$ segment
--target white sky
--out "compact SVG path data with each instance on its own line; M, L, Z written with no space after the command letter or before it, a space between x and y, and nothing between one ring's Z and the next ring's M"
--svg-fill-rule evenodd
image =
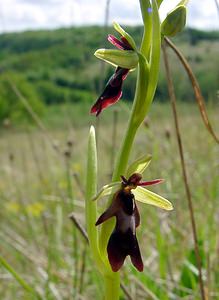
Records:
M0 0L0 32L17 31L21 31L29 29L55 28L59 27L76 25L97 24L103 24L104 20L104 11L107 0ZM219 29L219 18L214 0L190 0L188 7L188 14L187 25L202 29ZM110 24L114 19L122 24L141 24L141 18L138 0L111 0L110 9ZM163 18L167 12L177 4L180 0L164 0L161 14L161 18Z

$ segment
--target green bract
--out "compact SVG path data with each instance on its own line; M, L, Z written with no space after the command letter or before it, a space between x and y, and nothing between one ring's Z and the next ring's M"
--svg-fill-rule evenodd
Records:
M119 188L121 186L121 182L114 182L112 183L111 183L102 187L100 191L98 192L96 196L92 198L93 201L97 200L103 197L108 196L115 193Z
M97 58L101 59L113 65L114 66L118 66L122 68L129 69L134 69L137 67L138 63L138 56L136 52L131 50L124 50L98 49L94 54Z
M182 31L185 26L186 22L186 7L183 5L179 5L168 14L166 18L162 23L161 28L161 33L166 36L172 37L176 35L178 33Z

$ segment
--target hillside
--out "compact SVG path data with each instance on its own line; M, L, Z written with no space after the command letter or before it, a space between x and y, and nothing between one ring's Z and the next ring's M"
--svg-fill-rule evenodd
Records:
M0 34L0 120L9 117L16 117L22 109L20 104L18 104L9 84L8 79L13 81L27 98L36 111L40 113L43 109L44 105L67 102L92 102L98 94L104 77L106 81L113 70L107 65L104 70L105 76L100 75L101 70L100 63L93 55L95 49L109 46L106 40L106 34L101 27L94 26L92 27L82 27L65 29L61 29L50 31L32 31L20 33ZM207 32L190 29L188 29L179 35L175 41L189 60L200 82L205 99L215 100L218 85L219 72L218 65L219 32ZM171 58L176 85L178 89L178 94L180 99L186 101L191 101L191 89L181 66L177 63L175 58ZM124 94L124 98L130 100L133 98L134 88L134 81L135 71L128 78L125 84ZM167 100L166 84L163 72L161 71L160 79L156 97L161 101ZM139 43L142 31L142 27L128 27L128 32L135 37L136 42ZM111 27L108 32L113 33L113 29Z

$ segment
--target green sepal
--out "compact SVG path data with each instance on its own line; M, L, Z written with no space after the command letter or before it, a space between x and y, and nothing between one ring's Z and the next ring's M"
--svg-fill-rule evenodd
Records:
M98 49L94 54L97 58L101 59L113 65L114 66L118 66L122 68L129 69L134 69L137 67L138 63L138 55L135 51L129 50L123 50L105 49Z
M184 5L179 5L169 13L168 14L164 21L162 22L161 27L161 31L162 35L166 36L171 37L175 36L176 34L182 31L185 26L186 22L186 6Z
M143 203L151 205L167 210L173 210L173 207L171 203L166 199L161 196L146 189L142 187L138 186L137 188L132 190L132 192L134 195L136 200Z
M115 30L120 33L120 35L124 37L128 42L131 47L134 48L132 49L137 51L137 49L134 39L121 27L118 23L114 21L113 24Z
M152 158L152 156L150 155L144 155L136 160L129 166L127 171L126 174L127 178L131 176L131 175L135 173L139 173L142 174L148 166L149 165Z
M100 191L96 194L96 196L92 198L92 201L95 201L106 196L109 196L115 193L121 186L121 182L115 182L111 183L102 187Z

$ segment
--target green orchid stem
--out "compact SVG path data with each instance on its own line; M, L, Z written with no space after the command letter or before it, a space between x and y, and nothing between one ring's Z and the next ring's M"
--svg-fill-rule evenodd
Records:
M106 276L104 277L105 289L105 296L104 300L115 300L119 299L120 287L120 277L119 272L115 272L117 273L113 273L112 276Z
M120 176L125 174L130 154L134 140L138 127L134 124L133 123L134 117L133 119L134 114L132 114L132 116L130 119L129 123L123 143L119 154L116 162L116 166L114 171L112 181L118 181L120 180Z

